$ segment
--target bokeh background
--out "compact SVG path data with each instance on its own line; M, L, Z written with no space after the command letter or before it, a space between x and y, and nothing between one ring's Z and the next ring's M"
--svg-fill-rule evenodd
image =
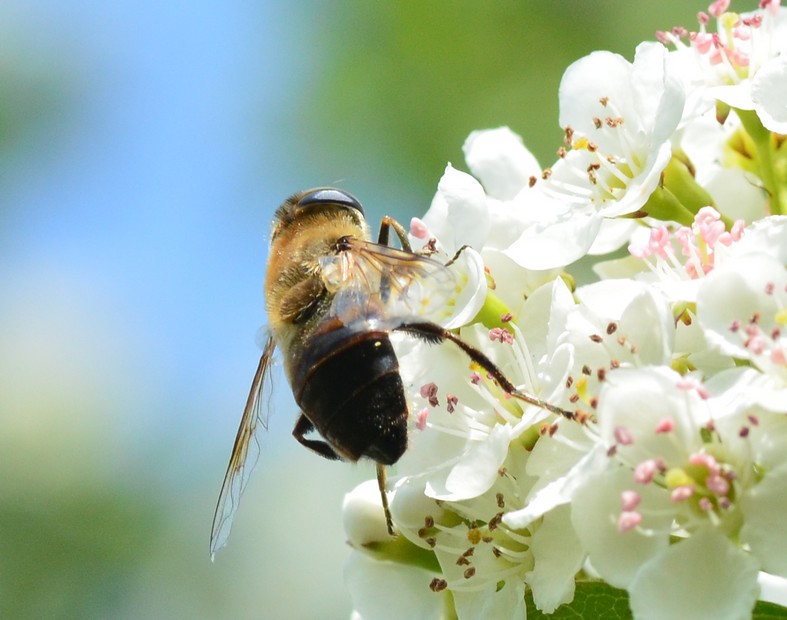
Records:
M557 124L557 88L561 74L572 61L594 49L612 49L632 59L635 44L674 24L692 25L702 5L676 0L655 3L575 0L543 1L326 2L97 0L1 0L0 5L0 618L348 618L352 606L343 586L342 566L348 552L341 528L341 495L374 473L371 464L348 465L324 461L299 446L289 435L297 412L285 385L278 390L260 458L227 548L209 562L208 537L214 505L258 355L254 333L265 322L262 286L271 213L286 195L314 185L336 184L357 194L374 223L386 212L405 220L425 212L447 161L463 169L461 146L470 130L507 124L520 134L545 166L552 162L562 134Z

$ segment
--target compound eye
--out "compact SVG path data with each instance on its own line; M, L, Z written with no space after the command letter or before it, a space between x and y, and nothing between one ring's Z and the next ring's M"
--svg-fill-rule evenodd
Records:
M358 200L353 196L345 191L333 188L321 188L306 192L298 202L298 208L307 208L317 206L323 206L332 204L336 204L354 209L358 211L363 217L364 213L363 208Z

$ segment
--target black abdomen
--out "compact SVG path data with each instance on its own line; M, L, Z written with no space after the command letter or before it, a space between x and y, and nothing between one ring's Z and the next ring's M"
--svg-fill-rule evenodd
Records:
M304 413L312 422L318 431L342 457L355 461L365 456L387 466L399 460L407 447L407 419L408 411L397 358L386 332L360 331L341 326L310 338L295 372L294 383L296 400Z

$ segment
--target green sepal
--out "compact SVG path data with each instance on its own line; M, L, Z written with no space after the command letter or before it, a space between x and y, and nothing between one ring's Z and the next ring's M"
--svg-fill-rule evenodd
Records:
M416 545L404 536L399 535L389 540L364 544L362 549L379 560L387 560L402 564L414 566L433 572L441 572L440 565L434 552Z
M483 305L471 323L480 323L489 329L496 328L505 328L507 322L504 322L501 317L511 313L508 307L498 296L488 291Z

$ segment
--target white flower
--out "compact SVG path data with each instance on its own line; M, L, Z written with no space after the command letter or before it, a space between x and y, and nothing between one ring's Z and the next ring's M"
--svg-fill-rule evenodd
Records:
M435 574L421 568L388 560L376 559L362 552L353 551L344 567L344 575L354 608L352 620L398 620L405 618L432 620L439 618L446 604L445 595L441 596L431 591L428 586Z
M729 618L744 617L757 597L757 570L762 568L783 576L787 564L782 560L786 546L776 522L786 505L783 499L787 483L787 467L776 465L775 456L787 439L787 417L750 410L736 381L724 381L725 390L712 399L703 385L663 368L619 370L611 374L602 391L598 415L600 432L610 460L610 467L592 478L572 497L573 522L593 566L606 581L630 591L633 608L643 617L672 617L677 608L672 598L663 596L672 567L677 560L684 564L677 583L686 592L681 617L701 617L699 609L726 609ZM717 553L727 558L725 568L705 566L705 558ZM733 545L740 538L751 551ZM655 574L666 576L654 582Z
M753 108L757 113L764 127L771 131L782 134L787 133L787 75L787 57L782 56L773 59L757 73L751 85L751 99ZM782 37L787 36L787 28L782 28Z
M787 465L783 457L787 449L787 419L784 412L785 390L781 390L779 395L769 391L769 386L763 384L763 376L752 369L735 369L717 377L708 384L709 391L716 392L710 400L719 415L716 425L720 433L729 438L728 447L731 458L741 463L751 462L754 466L740 481L742 492L739 502L742 519L740 538L757 558L761 569L782 577L787 577L787 537L783 536L781 524L787 505Z
M644 564L637 574L630 587L630 606L636 618L650 620L671 620L675 618L703 620L707 618L737 620L744 620L751 617L751 611L758 594L756 562L715 530L705 527L686 541L668 548L659 556ZM681 579L674 578L679 574Z
M476 497L488 491L497 479L499 471L510 451L510 444L518 439L525 431L548 415L544 410L533 409L525 415L516 400L503 398L503 392L488 380L483 369L472 370L466 356L449 342L438 346L415 342L409 349L402 348L401 361L403 381L411 387L411 407L415 414L409 449L398 465L399 473L426 480L425 492L430 497L441 500L460 501ZM534 372L529 363L524 341L512 337L510 343L490 340L490 330L480 326L462 331L463 339L481 350L506 371L509 379L529 393L538 396L541 390L534 385Z
M485 245L490 229L489 211L484 191L479 182L470 175L455 169L449 163L439 183L437 192L428 211L423 217L421 221L425 228L418 236L413 236L411 226L411 239L415 248L420 248L431 237L436 238L449 256L465 244L475 248L481 248Z
M718 121L715 108L709 108L703 114L689 118L673 141L687 154L693 168L696 182L709 193L717 211L734 220L742 219L748 223L768 215L768 194L759 178L750 170L737 166L737 156L746 157L746 147L742 147L743 137L740 121L735 113L731 113L722 124Z
M526 457L525 448L512 446L491 487L478 497L462 501L437 501L427 496L424 484L413 478L403 478L398 481L391 505L392 514L400 535L415 546L432 552L442 571L441 577L432 580L428 587L435 591L451 589L460 617L475 618L483 611L493 617L519 618L524 607L524 574L533 567L533 557L528 548L529 536L513 531L502 524L500 514L509 502L521 502L521 486L528 483L522 466Z
M585 558L585 552L570 524L570 510L566 505L547 513L535 529L531 543L534 562L533 570L528 573L525 578L533 593L534 601L538 609L546 613L552 613L559 605L572 601L575 588L575 576L581 568Z
M517 262L531 269L541 269L568 264L586 254L594 243L601 229L603 219L634 213L642 208L659 183L661 173L671 158L670 138L680 120L683 108L684 94L679 81L671 75L666 61L667 53L659 44L643 44L638 47L633 65L618 55L607 52L595 52L571 65L564 75L560 88L560 122L566 132L566 142L571 148L552 168L548 178L536 186L540 191L525 193L519 198L525 217L533 222L505 253ZM626 222L623 230L617 229L609 233L621 244L634 225ZM604 251L614 243L602 244Z
M472 132L465 141L463 148L466 162L473 174L484 186L487 196L501 202L512 200L525 188L531 185L540 176L542 171L536 159L525 146L521 138L507 127L501 127L494 129Z
M714 3L710 11L717 23L715 34L705 29L710 17L704 13L697 32L691 32L681 28L669 33L661 33L662 40L676 45L674 66L682 72L686 82L693 90L694 98L703 100L710 104L715 98L741 110L754 110L767 130L779 133L787 133L787 57L787 17L777 2L770 1L768 7L749 13L738 14L726 11L728 3Z
M638 46L633 64L610 52L595 52L568 67L560 86L560 117L566 148L555 165L542 171L520 137L504 127L470 133L463 150L471 175L447 166L427 215L411 222L412 245L446 262L469 244L450 265L453 292L422 296L432 312L425 317L450 327L465 343L488 358L532 403L513 398L452 342L433 344L393 335L410 411L408 449L389 478L389 499L397 538L388 538L375 482L361 487L345 501L345 527L354 550L347 572L357 617L525 618L524 592L529 590L538 609L549 614L573 599L577 580L589 576L626 590L635 618L747 618L765 583L769 600L787 601L787 540L782 527L787 499L787 217L782 215L784 139L769 132L787 129L787 21L777 2L766 0L754 14L732 15L725 0L710 6L721 32L708 35L704 13L698 33L677 30L659 37L679 47L673 53L652 42ZM590 264L590 257L608 254L627 242L631 257ZM601 281L576 287L592 266ZM393 590L383 592L378 582L390 582Z
M553 169L547 186L557 199L573 198L578 205L592 204L605 218L628 214L641 208L657 185L659 176L671 155L670 139L680 120L684 103L684 92L680 83L666 63L667 53L656 43L643 43L637 49L634 62L630 63L621 56L607 52L595 52L576 62L567 69L560 86L560 125L573 131L569 137L572 150Z
M697 316L709 343L727 356L749 360L782 387L787 388L787 276L784 262L764 253L736 257L715 270L703 281L697 296Z

